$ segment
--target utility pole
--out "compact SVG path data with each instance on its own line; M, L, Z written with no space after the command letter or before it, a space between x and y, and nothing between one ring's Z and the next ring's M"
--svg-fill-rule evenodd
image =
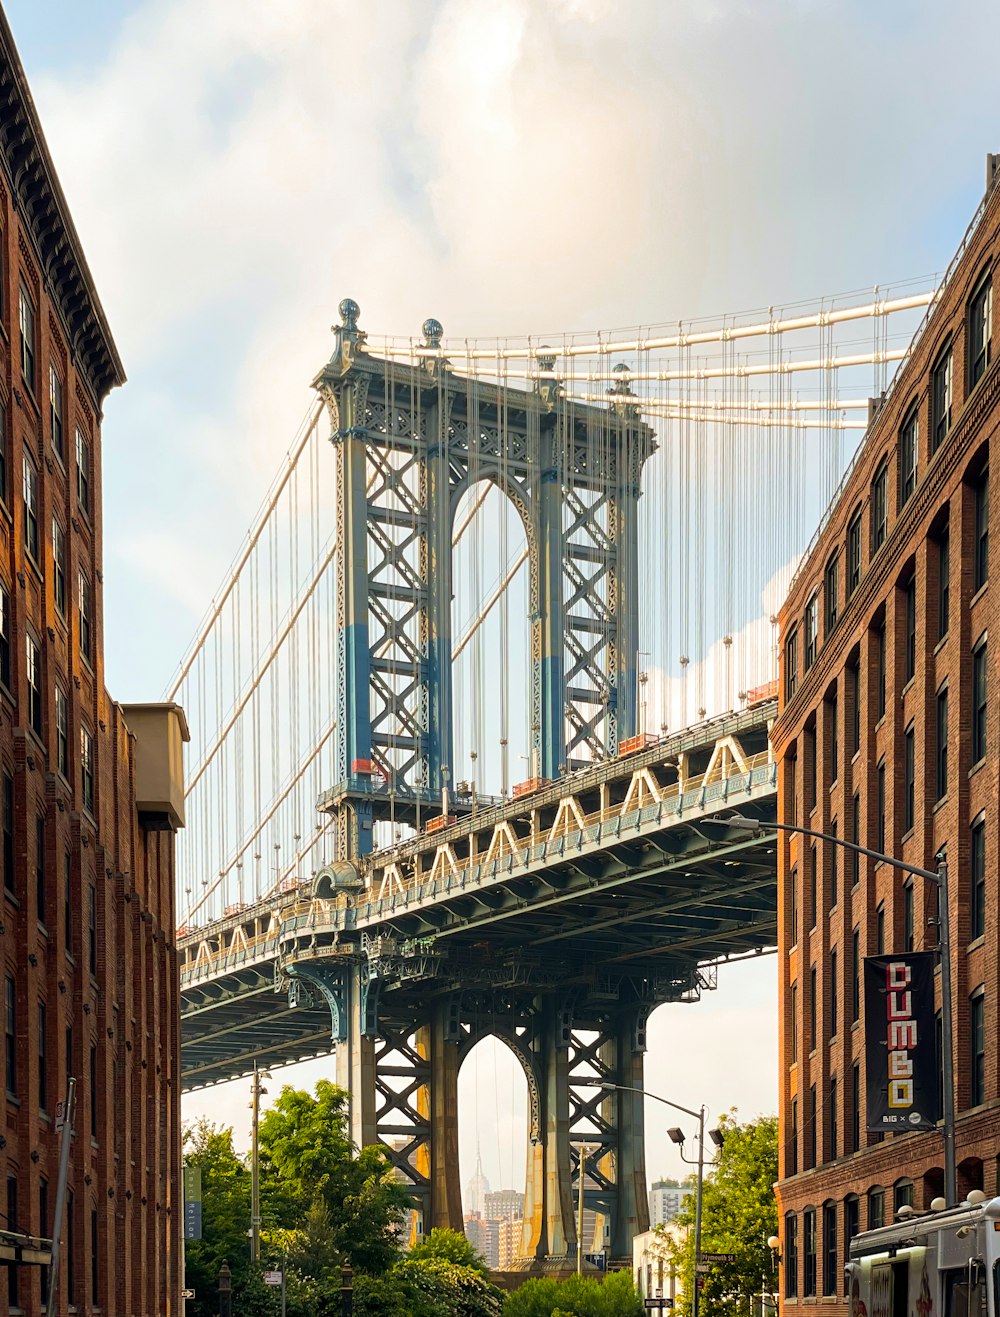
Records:
M260 1099L267 1091L262 1085L262 1079L269 1077L268 1072L259 1070L255 1060L253 1073L251 1106L252 1114L251 1139L251 1216L250 1228L251 1248L251 1262L256 1265L259 1261L261 1212L260 1207L259 1156L259 1127Z
M49 1273L49 1284L47 1310L48 1317L53 1317L58 1308L59 1267L61 1254L61 1241L67 1193L69 1158L75 1108L76 1078L70 1077L67 1081L67 1093L62 1115L59 1168L53 1227L51 1263Z

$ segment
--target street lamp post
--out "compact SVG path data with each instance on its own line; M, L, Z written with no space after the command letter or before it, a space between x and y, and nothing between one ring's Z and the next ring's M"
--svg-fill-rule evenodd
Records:
M901 861L893 857L830 834L798 825L778 822L766 822L736 814L718 819L720 823L739 829L762 831L771 828L822 840L936 884L938 899L939 950L941 977L942 1019L943 1136L945 1197L949 1205L956 1204L957 1198L955 1131L953 1032L953 1007L951 991L950 917L948 895L948 868L944 847L936 856L938 868L933 871Z
M701 1254L703 1189L704 1169L704 1143L705 1107L703 1103L699 1110L695 1111L638 1087L605 1082L600 1085L603 1090L638 1093L697 1119L699 1123L695 1221L695 1274L691 1309L692 1317L699 1317L700 1301L699 1287ZM682 1144L685 1138L680 1130L667 1131L674 1143Z

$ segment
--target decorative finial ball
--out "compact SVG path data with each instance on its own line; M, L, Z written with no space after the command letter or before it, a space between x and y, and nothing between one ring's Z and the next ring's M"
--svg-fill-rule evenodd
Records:
M436 319L429 318L423 322L422 330L425 340L425 345L432 348L439 348L444 332L442 324Z
M542 344L538 349L537 357L539 369L543 372L553 372L555 365L555 353L549 344Z
M631 373L631 367L625 362L618 362L614 368L614 373L621 375L624 374Z
M360 307L353 299L345 298L340 302L338 310L340 315L343 327L349 330L357 330L358 322L360 315Z

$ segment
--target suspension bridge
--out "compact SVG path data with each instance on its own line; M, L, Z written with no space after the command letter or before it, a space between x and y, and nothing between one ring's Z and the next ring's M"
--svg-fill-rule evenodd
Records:
M462 1225L456 1082L462 1059L487 1034L511 1050L528 1080L529 1126L523 1265L558 1268L576 1253L575 1188L581 1144L595 1146L584 1189L616 1257L647 1224L642 1099L601 1085L641 1087L646 1018L660 1002L698 1000L723 962L775 947L774 773L767 732L776 711L775 612L800 557L847 468L858 440L937 296L931 280L761 313L587 335L449 341L433 319L418 338L370 338L353 301L342 301L331 359L314 378L314 402L170 689L192 723L186 818L177 858L184 1084L188 1089L332 1051L358 1145L379 1141L413 1194L421 1227ZM730 834L723 819L734 804L765 824L760 835Z

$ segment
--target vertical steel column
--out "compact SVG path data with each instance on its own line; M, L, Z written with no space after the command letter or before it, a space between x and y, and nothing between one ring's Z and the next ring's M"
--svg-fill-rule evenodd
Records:
M649 1228L645 1157L644 1106L641 1091L621 1091L609 1095L607 1105L614 1108L617 1142L615 1160L616 1201L612 1215L610 1245L611 1256L619 1259L631 1256L633 1237ZM641 1090L643 1086L646 1006L638 1005L623 1011L617 1023L615 1042L615 1083L626 1089Z
M538 689L539 727L532 734L537 738L538 762L532 770L547 778L555 778L565 766L566 756L565 728L565 624L563 590L563 474L560 447L560 431L554 416L544 416L540 422L539 447L540 462L539 481L534 501L539 561L539 627L540 647L534 680Z
M638 455L638 435L626 421L621 421L617 446L617 485L613 507L613 522L615 553L615 654L612 660L617 673L617 731L618 741L634 736L638 731L637 702L639 631L638 514L640 466Z
M439 1004L434 1008L429 1028L430 1058L430 1180L431 1184L430 1227L441 1227L461 1231L463 1224L458 1143L458 1094L459 1046L447 1037L445 1017L446 1007Z
M376 1143L377 1137L375 1071L375 1038L366 1034L362 1003L361 966L352 963L345 970L345 992L346 1019L341 1026L346 1037L337 1043L335 1055L335 1077L337 1085L349 1094L348 1135L358 1149Z
M528 1143L522 1255L529 1258L562 1257L572 1259L575 1255L576 1233L570 1151L568 1057L569 1028L562 999L554 995L543 998L540 1003L538 1033L532 1045L539 1082L539 1124L537 1142Z
M442 390L437 400L425 406L427 430L427 527L428 561L427 567L429 640L428 645L428 721L426 736L429 790L440 791L445 783L443 770L447 768L454 779L453 746L452 594L453 586L451 476L448 446L448 401Z

